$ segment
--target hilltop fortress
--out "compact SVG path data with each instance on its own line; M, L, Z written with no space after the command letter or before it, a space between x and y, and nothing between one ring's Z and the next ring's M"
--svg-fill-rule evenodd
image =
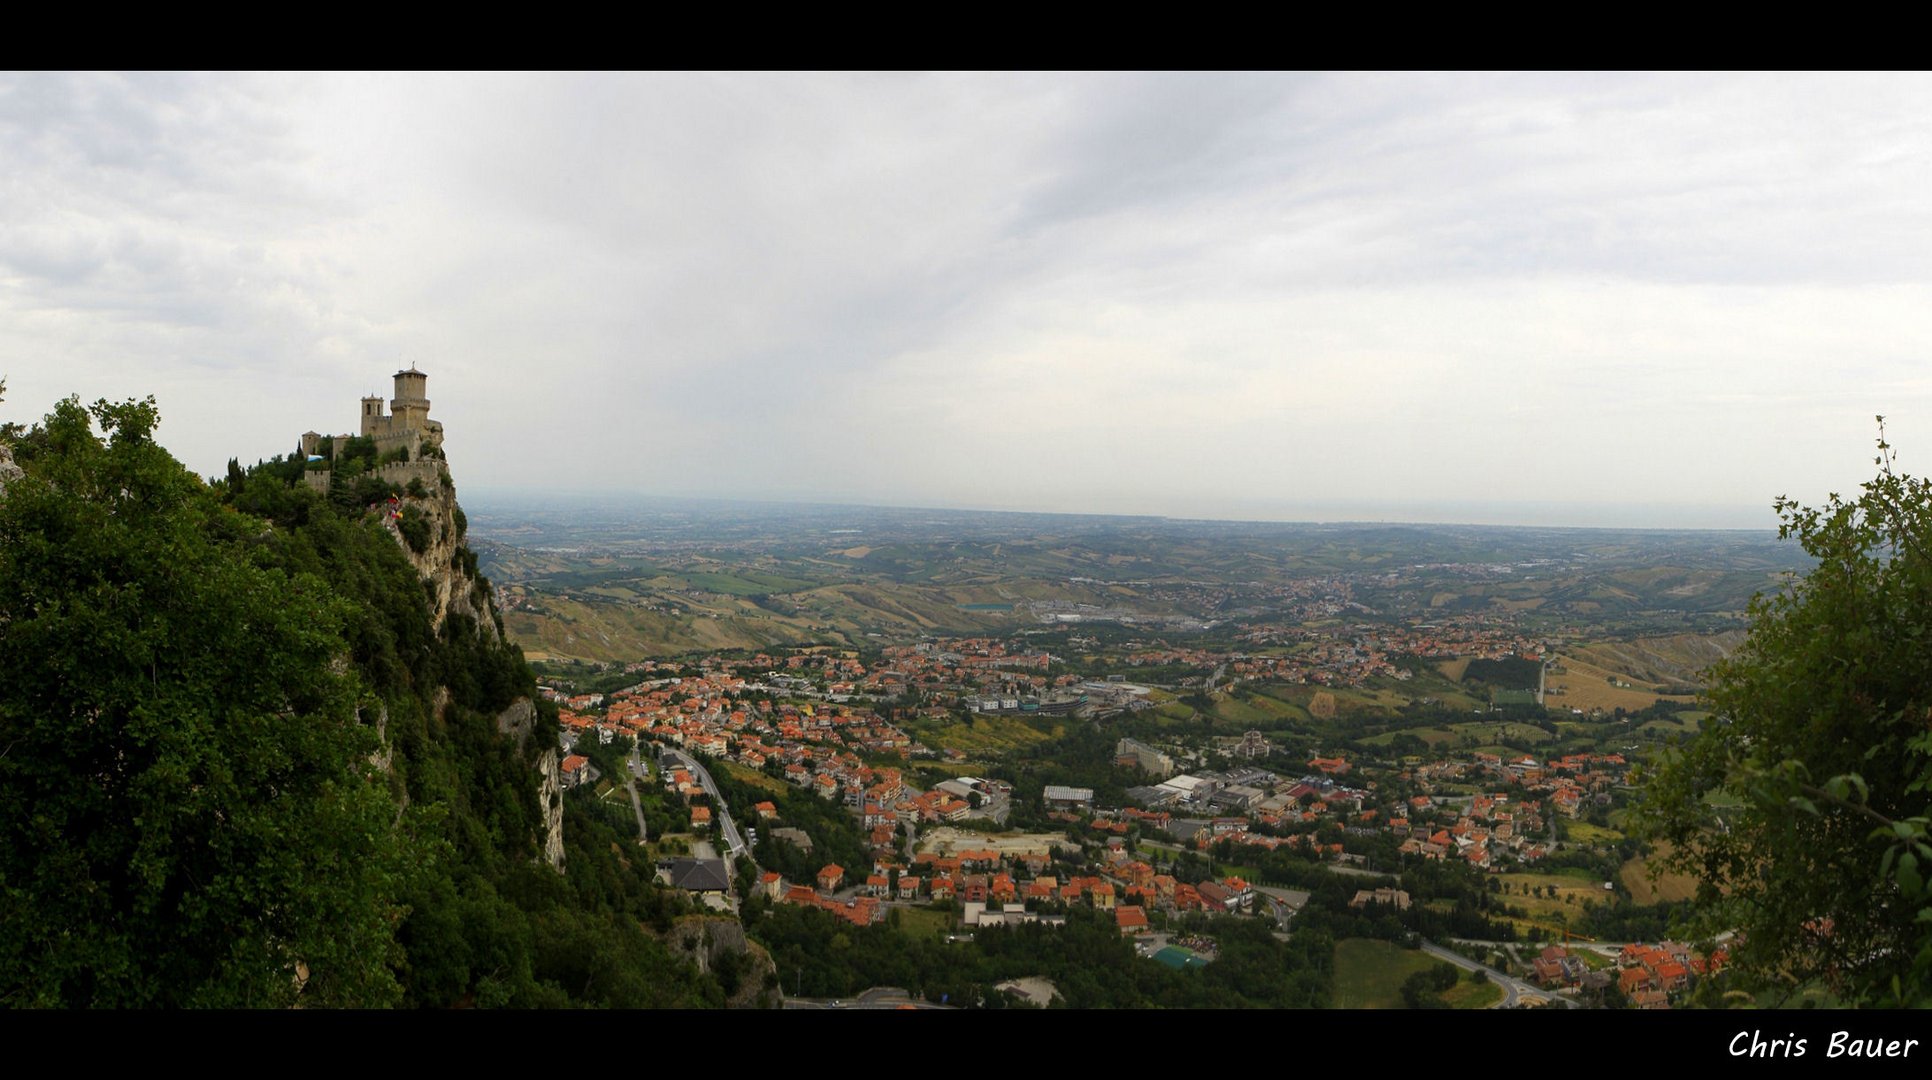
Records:
M423 476L433 481L442 469L438 463L423 469L426 458L442 459L443 425L427 416L431 405L426 395L426 374L413 367L393 374L394 397L389 401L390 414L384 414L384 399L374 394L361 398L360 436L373 440L378 456L402 450L402 460L385 465L380 471L384 479L405 484L410 477ZM301 453L308 458L317 456L326 438L338 446L353 436L347 434L328 436L310 430L300 436ZM329 469L325 468L307 473L309 486L326 493L332 478Z
M366 396L361 399L361 435L373 438L379 453L401 446L409 447L413 459L424 444L440 450L443 440L443 425L428 418L430 403L426 396L426 375L412 367L394 374L394 396L390 402L391 415L383 415L383 400L378 396Z

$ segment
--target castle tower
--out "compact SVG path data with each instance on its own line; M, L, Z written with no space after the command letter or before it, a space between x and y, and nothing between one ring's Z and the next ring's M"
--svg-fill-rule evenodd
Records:
M384 427L383 399L378 396L364 396L361 400L360 436L369 437L375 435L378 429Z
M426 396L426 375L413 367L394 374L394 397L390 403L396 430L423 430L428 426L427 419L430 403Z

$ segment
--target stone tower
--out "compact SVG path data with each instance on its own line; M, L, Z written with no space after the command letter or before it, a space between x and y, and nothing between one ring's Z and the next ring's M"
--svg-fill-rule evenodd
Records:
M414 458L425 448L441 448L444 432L440 422L429 419L430 402L426 396L426 375L413 367L394 374L394 396L389 402L389 415L384 414L384 399L373 395L361 397L360 435L374 439L379 453L405 447Z
M393 378L395 395L390 404L395 426L408 430L426 430L430 403L426 396L426 375L412 366L409 370L396 372Z

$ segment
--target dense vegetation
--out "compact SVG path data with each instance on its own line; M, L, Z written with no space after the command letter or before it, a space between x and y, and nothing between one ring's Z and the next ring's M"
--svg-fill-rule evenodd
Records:
M366 473L320 497L301 484L302 461L279 458L204 485L153 442L153 399L83 408L72 399L11 442L25 475L0 496L0 922L0 1003L49 1006L512 1005L678 1005L722 1002L720 989L654 938L684 906L650 881L652 867L625 859L610 826L566 804L567 877L542 862L534 754L556 742L555 712L542 709L525 743L500 734L495 717L533 687L518 650L463 616L433 629L422 584L394 539L363 507L391 493Z
M1266 920L1191 917L1185 928L1214 937L1219 949L1217 960L1197 970L1175 970L1137 956L1131 943L1122 938L1110 914L1077 907L1069 911L1064 925L1029 924L979 929L969 941L909 936L890 922L857 928L811 907L756 905L747 912L747 931L770 949L786 991L809 997L844 997L875 985L901 986L935 1001L998 1006L1009 1002L992 988L1001 980L1040 975L1053 981L1064 1004L1074 1008L1320 1008L1327 1004L1335 939L1317 929L1298 933L1285 944L1273 937Z
M738 781L727 769L715 765L708 769L727 805L738 809L738 814L756 827L758 823L751 810L758 802L773 801L778 813L777 827L799 828L812 841L809 853L786 841L770 837L769 831L755 849L758 864L781 873L791 882L811 882L826 864L839 864L849 877L861 880L870 872L871 860L867 855L866 840L856 819L841 800L833 801L789 785L777 792Z
M1780 500L1781 534L1796 539L1819 564L1810 574L1752 605L1754 624L1745 646L1715 668L1709 697L1716 718L1651 777L1642 811L1653 834L1671 843L1665 865L1698 877L1702 930L1742 930L1734 942L1735 975L1759 986L1790 989L1821 980L1846 1001L1919 1007L1932 1002L1932 848L1927 831L1932 785L1932 581L1932 482L1897 473L1881 433L1878 476L1850 501L1834 495L1822 509Z
M1473 659L1469 661L1463 676L1465 682L1482 683L1502 689L1535 689L1539 681L1541 665L1538 661L1511 657L1502 659Z

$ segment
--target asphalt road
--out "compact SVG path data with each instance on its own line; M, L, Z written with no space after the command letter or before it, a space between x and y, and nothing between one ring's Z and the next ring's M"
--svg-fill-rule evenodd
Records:
M1518 1006L1522 997L1527 996L1558 1003L1567 1008L1577 1008L1576 1002L1539 988L1425 940L1421 945L1422 951L1464 970L1480 970L1505 991L1505 998L1491 1008L1512 1008Z
M957 1009L958 1006L934 1003L912 997L906 989L893 987L875 987L862 992L853 999L839 999L784 997L782 1004L785 1009L842 1009L897 1010L906 1008L921 1009Z
M640 843L649 842L646 823L641 811L641 797L636 785L636 778L642 763L635 746L629 758L626 783L631 799L638 826Z
M731 817L727 806L708 771L689 755L674 749L667 749L663 753L697 776L701 786L710 797L717 814L727 846L725 857L729 862L745 852L746 846L742 836Z

